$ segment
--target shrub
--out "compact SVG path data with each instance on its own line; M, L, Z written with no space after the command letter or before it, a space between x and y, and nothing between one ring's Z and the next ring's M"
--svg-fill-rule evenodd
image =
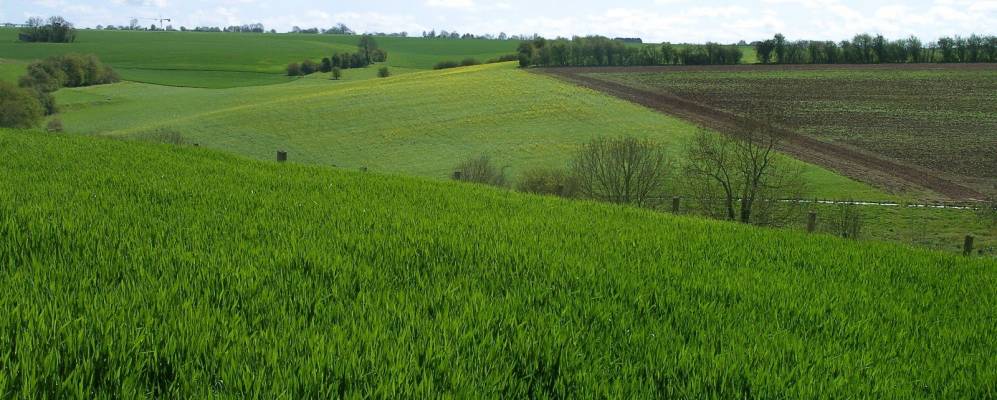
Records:
M670 167L666 160L664 148L653 141L631 137L596 138L584 145L577 153L571 163L572 174L577 180L579 193L588 198L620 204L630 204L638 206L649 206L664 196L665 179L668 175Z
M982 222L993 227L997 227L997 194L991 196L985 201L980 204L976 209L976 214Z
M47 123L46 127L46 131L54 133L59 132L63 132L64 128L61 120L57 118L54 118Z
M518 61L519 60L519 56L515 54L508 54L495 58L489 59L486 63L490 64L497 63L505 62Z
M44 108L35 95L29 89L19 88L8 82L0 81L0 127L17 128L31 128L38 124L44 113Z
M865 220L864 216L859 206L851 203L843 203L835 206L835 209L827 216L825 225L831 233L842 238L855 239L859 239L861 235Z
M386 78L390 76L390 71L388 67L380 67L378 71L378 77L382 78Z
M30 64L27 69L27 75L20 78L19 83L21 87L31 87L44 92L53 92L62 87L81 87L113 83L120 81L118 74L111 68L103 64L96 56L90 55L68 54L52 57Z
M387 61L388 53L384 50L379 48L371 51L371 61L376 63L383 62Z
M319 67L319 71L323 73L327 73L331 72L333 67L332 66L331 59L327 57L326 57L322 59Z
M320 67L317 63L311 60L304 60L300 65L300 71L302 75L309 75L318 71Z
M286 70L288 76L301 76L302 74L301 68L300 64L296 63L291 63L287 66Z
M33 88L25 88L32 92L38 100L42 106L44 111L44 115L55 115L58 111L58 107L55 100L54 96L50 93L46 92Z
M342 71L341 68L337 67L333 67L331 71L332 75L332 79L337 80L341 79L342 75Z
M577 182L566 170L551 168L535 168L526 171L522 174L517 185L517 190L529 193L548 195L554 195L564 197L574 197L577 191Z
M434 66L435 71L436 70L440 70L445 69L456 68L460 66L460 63L459 63L455 61L442 61L438 63Z
M462 66L469 66L480 65L481 63L477 60L473 58L467 58L463 60L462 60L460 64Z
M488 156L483 155L475 158L469 158L458 165L455 172L459 173L459 176L453 176L455 180L503 187L508 183L503 169L495 167Z

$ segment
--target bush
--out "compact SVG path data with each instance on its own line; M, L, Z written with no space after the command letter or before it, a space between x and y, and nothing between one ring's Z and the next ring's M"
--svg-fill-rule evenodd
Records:
M59 132L63 132L64 128L61 120L57 118L54 118L47 123L46 127L46 131L54 133Z
M863 213L858 205L846 203L835 205L834 211L830 212L826 221L825 225L830 233L843 238L854 239L859 239L861 235L865 220Z
M302 75L309 75L319 71L320 65L315 62L311 60L304 60L300 65L300 71Z
M435 70L438 70L454 68L460 67L460 63L459 63L455 61L444 61L437 63L434 67Z
M8 82L0 81L0 127L15 128L29 128L34 127L38 124L44 113L44 108L35 95L30 89L19 88Z
M467 58L461 61L461 66L469 66L480 65L481 63L477 60L473 58Z
M493 165L489 157L483 156L468 159L458 165L455 172L454 179L459 181L476 183L489 185L503 187L508 183L503 169L498 168Z
M490 59L485 63L491 64L495 63L508 62L517 61L519 60L519 56L515 54L509 54L494 58Z
M387 61L388 53L384 50L379 48L371 51L371 61L376 63L385 62Z
M390 71L388 67L380 67L378 71L378 77L382 78L386 78L390 76Z
M337 80L341 79L342 75L342 71L341 68L337 67L333 67L331 71L332 75L332 79Z
M564 197L574 197L577 192L577 181L566 170L549 168L536 168L525 171L520 178L517 186L517 190L523 192L546 195L554 195Z
M81 87L113 83L120 81L118 74L112 69L101 62L96 56L90 55L66 54L68 55L55 56L30 64L27 69L27 75L20 78L19 83L21 87L31 87L44 92L53 92L63 87Z
M597 138L582 146L573 159L571 165L571 173L577 180L579 193L587 198L619 204L629 204L639 206L650 206L664 196L665 180L669 173L669 165L666 160L664 147L652 141L628 137L618 138Z
M322 59L319 67L319 71L323 73L327 73L331 72L333 67L332 66L331 59L327 57L326 57Z
M981 203L979 207L976 208L976 214L982 222L993 227L997 227L997 194L991 196L985 201Z
M301 76L302 74L301 68L300 64L296 63L291 63L287 66L286 70L288 76Z
M32 92L38 100L42 106L44 111L44 115L55 115L58 111L58 107L55 100L54 96L50 93L46 92L33 88L25 88Z

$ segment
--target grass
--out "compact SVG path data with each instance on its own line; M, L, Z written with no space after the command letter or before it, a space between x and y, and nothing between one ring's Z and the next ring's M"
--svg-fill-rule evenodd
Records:
M27 67L27 63L20 61L5 59L0 58L0 81L4 81L16 83L19 77L25 74L25 68Z
M851 398L985 398L997 395L997 333L995 326L997 263L887 244L869 244L664 215L636 209L515 194L482 187L311 166L252 161L201 148L175 147L97 138L3 131L0 139L0 303L0 397L202 397L241 398L396 397Z
M354 82L336 82L317 77L280 85L217 90L175 88L131 83L60 91L57 97L64 111L60 116L69 132L123 136L128 136L163 127L178 131L190 141L268 161L278 149L287 150L292 161L355 168L366 167L376 171L441 178L449 177L453 167L466 158L486 153L516 176L527 167L564 165L578 145L600 135L643 135L667 144L677 159L682 144L697 130L693 125L602 94L516 69L512 64L497 64L442 71L410 73L389 78ZM817 195L824 197L875 199L892 198L878 190L810 165L807 171Z
M0 29L0 53L4 58L27 61L73 52L98 55L103 61L120 70L123 78L127 80L167 85L209 88L223 88L280 83L288 81L283 74L288 63L331 56L333 52L355 52L358 37L334 35L211 33L187 32L141 32L80 30L76 43L68 44L38 43L21 43L17 41L17 29ZM441 60L474 57L483 60L514 52L519 42L513 41L471 40L431 40L419 38L386 38L375 38L380 46L389 52L388 66L399 69L428 69Z

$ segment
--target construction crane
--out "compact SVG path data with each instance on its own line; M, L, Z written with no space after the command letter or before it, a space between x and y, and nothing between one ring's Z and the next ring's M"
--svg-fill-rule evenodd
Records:
M159 17L161 18L142 18L142 20L158 21L159 23L160 30L163 31L164 29L164 22L172 22L170 18L165 18Z

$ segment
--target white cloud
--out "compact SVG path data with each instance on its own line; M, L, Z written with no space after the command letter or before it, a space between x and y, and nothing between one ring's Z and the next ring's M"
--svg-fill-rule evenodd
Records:
M476 6L473 0L426 0L425 4L430 7L444 8L459 9L472 9Z

